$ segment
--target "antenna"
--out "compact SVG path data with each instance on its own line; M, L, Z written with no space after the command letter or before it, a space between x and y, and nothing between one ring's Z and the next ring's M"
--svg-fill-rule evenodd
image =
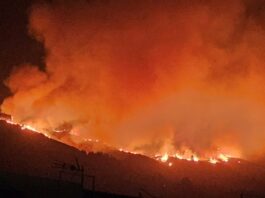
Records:
M85 175L84 171L84 167L82 164L81 166L77 157L75 157L75 164L70 164L56 160L54 162L52 166L52 168L59 169L58 187L60 188L60 183L61 183L63 179L62 178L63 174L66 175L66 174L71 176L71 181L75 175L80 177L80 185L84 190L84 179L86 178L90 178L92 181L91 186L92 184L92 197L94 197L95 191L95 176L91 175Z

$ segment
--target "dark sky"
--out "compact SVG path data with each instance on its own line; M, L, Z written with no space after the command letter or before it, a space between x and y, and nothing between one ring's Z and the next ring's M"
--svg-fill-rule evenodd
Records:
M25 63L29 63L39 65L43 65L43 57L44 51L42 45L29 36L27 28L28 18L28 13L33 0L10 0L6 1L0 1L0 72L0 104L4 97L8 96L8 89L4 86L3 82L8 76L14 66L15 65L19 65Z

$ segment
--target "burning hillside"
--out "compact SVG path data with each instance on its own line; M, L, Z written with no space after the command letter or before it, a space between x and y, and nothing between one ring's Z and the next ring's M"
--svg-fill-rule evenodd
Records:
M111 153L115 148L102 144L97 140L88 139L84 139L83 141L78 143L73 141L75 140L73 139L79 139L79 138L72 135L70 136L71 142L69 142L69 134L67 134L67 139L63 138L65 132L70 133L68 125L65 125L60 128L60 131L58 128L53 131L44 131L46 130L41 131L29 125L22 124L14 122L12 116L2 113L0 115L0 120L4 121L8 124L17 126L18 127L22 130L28 130L33 132L40 133L44 134L46 137L51 138L76 147L87 152L98 152L98 151L102 152ZM210 163L215 164L219 162L228 162L230 156L225 155L221 153L217 156L213 155L212 156L208 158L204 157L203 158L198 156L194 153L191 151L187 149L183 154L177 153L173 155L168 155L168 152L163 155L156 154L153 158L160 161L164 163L168 162L169 158L173 158L181 160L191 161L192 162L207 161ZM121 152L132 154L140 154L140 153L128 151L121 148L119 150ZM170 162L169 161L168 166L172 166L173 164L174 163ZM117 148L115 149L118 150Z
M180 0L176 1L115 1L87 1L83 0L73 1L54 1L32 4L29 17L29 33L46 48L45 67L27 64L22 64L15 67L5 82L12 94L6 98L1 106L1 111L13 116L9 123L17 123L23 128L28 128L82 149L87 147L85 141L90 140L133 153L139 153L154 157L166 163L169 157L195 162L208 161L214 164L218 162L226 163L232 157L250 158L264 153L265 129L265 98L263 85L265 80L264 63L265 44L264 7L259 1L242 0L228 1L205 1L193 0L188 2Z
M110 154L81 152L74 148L53 140L33 131L27 130L22 130L19 125L12 125L0 120L0 141L2 148L0 152L1 161L0 162L0 174L1 178L5 178L5 182L9 182L9 186L17 186L22 181L24 187L24 191L27 187L31 193L37 188L39 180L47 180L38 187L45 193L52 181L56 184L53 193L58 187L58 183L54 179L58 179L59 170L54 168L54 162L61 163L72 164L76 158L84 168L86 174L94 175L96 179L96 191L112 192L136 196L141 189L151 193L155 197L173 198L178 197L225 197L232 198L250 194L253 198L255 194L260 196L264 195L265 169L242 159L238 164L238 159L230 159L228 163L220 163L213 165L204 161L200 161L195 163L170 157L166 160L174 164L169 167L153 159L140 155L135 155L124 152L115 151ZM66 181L78 182L78 178L64 175L63 180ZM90 180L85 179L85 188L90 188ZM13 173L13 176L3 177L8 173ZM70 186L63 192L68 192ZM29 176L33 176L37 179L34 180Z

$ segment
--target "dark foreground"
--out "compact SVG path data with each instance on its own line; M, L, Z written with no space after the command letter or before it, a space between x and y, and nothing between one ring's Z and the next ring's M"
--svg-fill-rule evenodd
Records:
M64 197L69 198L73 197L92 198L136 198L140 196L140 194L136 197L132 196L120 195L114 193L94 191L82 188L79 184L44 178L36 177L32 177L23 175L19 175L8 173L0 173L0 197L23 197L27 198L28 197Z

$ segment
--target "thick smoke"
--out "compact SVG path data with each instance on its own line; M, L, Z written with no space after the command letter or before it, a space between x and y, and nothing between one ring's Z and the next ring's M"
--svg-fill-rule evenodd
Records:
M69 122L73 128L71 133L80 137L80 141L84 138L94 138L115 146L152 154L159 152L170 152L187 148L199 153L211 152L220 149L230 154L248 156L262 153L265 148L265 90L264 86L265 76L265 46L264 1L211 1L195 0L189 1L181 0L175 1L129 0L59 1L37 4L32 6L29 22L30 33L45 46L47 53L45 71L40 71L37 66L25 65L18 66L5 82L13 93L12 97L7 98L1 106L2 111L11 114L17 121L34 125L44 130L53 130Z

